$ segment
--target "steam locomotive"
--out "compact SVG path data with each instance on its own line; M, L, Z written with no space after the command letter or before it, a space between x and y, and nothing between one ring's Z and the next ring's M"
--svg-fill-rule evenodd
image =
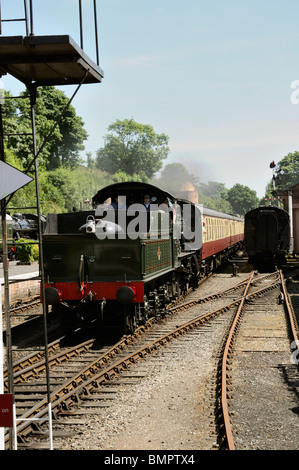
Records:
M8 255L8 259L11 261L17 258L18 256L15 242L20 239L37 240L38 238L38 218L37 214L26 214L16 213L12 215L6 214L6 227L7 237ZM2 228L1 215L0 217L0 262L4 261L3 260L3 253L2 232ZM42 215L40 216L41 222L41 229L43 233L46 223L46 218Z
M199 279L220 265L242 246L244 237L244 219L204 208L187 200L177 199L165 190L149 184L138 182L122 182L103 188L92 198L92 210L60 214L48 214L45 232L43 236L43 246L46 302L59 316L62 328L68 331L81 327L98 327L112 325L122 328L126 331L133 331L137 325L145 322L150 316L157 315L162 309L190 287L197 285ZM152 199L149 209L142 203L146 194Z
M13 238L14 240L13 234L14 236L13 227L13 220L11 216L7 214L6 217L6 235L8 247L8 259L11 260L14 258L15 254L15 247L13 247ZM3 252L2 231L2 217L0 214L0 262L4 261L3 260Z

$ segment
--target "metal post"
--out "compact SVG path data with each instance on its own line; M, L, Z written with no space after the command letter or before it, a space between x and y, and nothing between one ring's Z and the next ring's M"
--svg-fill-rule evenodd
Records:
M39 189L38 166L38 160L36 157L37 151L36 144L35 121L35 113L36 91L35 87L30 89L31 111L31 117L33 140L34 165L35 169L36 200L37 200L38 229L39 243L39 264L41 284L42 300L44 324L45 359L46 371L47 394L48 404L49 433L49 449L53 451L52 419L51 398L49 368L48 345L47 313L47 308L45 300L45 288L43 254L41 220Z
M294 244L293 225L293 218L292 195L292 191L288 191L288 209L290 220L290 252L292 253L294 250Z
M2 34L2 21L1 6L1 0L0 1L0 34Z
M7 238L6 213L5 204L5 198L1 202L2 233L3 260L4 286L4 306L6 325L6 359L8 375L8 393L12 393L14 398L13 387L13 376L11 339L10 311L9 300L9 290L8 267L8 261ZM13 448L13 432L12 428L9 428L9 449L12 450Z
M34 35L33 28L33 7L32 0L30 0L30 35L32 36Z
M4 298L6 326L6 356L7 360L8 382L8 393L12 393L14 402L13 366L12 356L11 337L10 310L9 292L8 259L7 234L6 213L6 202L5 198L1 200L2 233L3 261L4 287ZM2 114L2 104L0 104L0 133L1 137L0 142L0 158L3 162L5 161L4 150L4 142L3 138L4 136ZM9 427L9 447L11 451L13 448L13 429ZM14 403L14 410L15 408L15 401Z
M79 90L81 86L84 82L88 74L88 70L86 70L83 78L66 105L63 110L59 117L53 126L51 130L47 136L44 140L41 146L37 152L35 153L34 158L30 164L27 168L25 172L27 173L32 170L31 169L32 165L33 166L34 162L41 153L52 135L57 126L66 112L73 99ZM32 93L36 93L36 90L34 86L32 88Z
M79 0L79 16L80 32L80 46L83 51L83 36L82 19L82 0Z
M4 351L3 336L2 315L2 287L0 283L0 329L1 333L0 354L0 394L4 394L4 376L3 372L4 364ZM4 429L3 427L0 427L0 450L5 450Z
M29 34L28 17L27 4L27 0L24 0L24 10L25 18L26 32L26 36L30 35Z
M96 51L97 66L98 64L99 66L99 57L98 40L98 35L97 18L96 1L97 0L94 0L94 15L95 33Z

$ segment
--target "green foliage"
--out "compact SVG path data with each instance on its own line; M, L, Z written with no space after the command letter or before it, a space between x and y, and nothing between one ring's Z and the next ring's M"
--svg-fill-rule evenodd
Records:
M38 244L34 244L33 246L32 244L32 253L33 259L34 261L38 261L39 259L39 246Z
M38 261L39 257L39 247L36 243L35 245L34 242L35 241L28 239L21 238L16 241L16 247L17 255L18 259L22 262L25 262Z
M147 179L145 175L143 174L137 174L129 175L122 171L119 171L113 175L111 175L112 180L114 183L130 181L135 181L146 182Z
M258 206L259 200L256 195L256 191L251 190L248 186L244 186L239 184L235 184L232 188L228 190L228 200L231 205L233 209L234 213L243 216L250 210Z
M205 207L212 209L229 214L233 214L233 210L230 204L227 200L219 198L213 197L209 197L204 195L199 192L199 203L203 205Z
M210 197L214 199L227 199L227 193L228 191L226 187L225 189L225 184L212 181L207 182L209 183L199 183L199 188L202 193L203 194L208 197Z
M84 207L84 201L87 197L91 201L92 197L100 188L117 181L126 181L124 174L120 180L120 175L116 175L116 179L97 169L80 166L74 169L61 167L51 171L39 170L39 187L41 211L43 214L65 212L79 209ZM15 192L9 204L9 207L36 207L35 181L33 181ZM21 171L25 170L18 159L11 151L6 149L5 154L5 161ZM32 212L32 209L21 209L20 212ZM131 178L127 174L127 178Z
M295 151L294 153L288 153L283 159L278 162L277 167L279 167L281 171L279 172L275 172L275 178L274 183L275 189L281 190L285 190L289 188L298 184L299 182L299 152ZM271 194L273 190L273 179L268 184L267 188L267 192Z
M168 143L168 137L164 134L160 134L155 133L152 126L137 123L132 119L126 119L122 121L118 120L111 124L108 128L109 133L105 137L105 146L97 151L96 167L113 175L120 171L132 176L135 174L142 175L142 177L149 178L155 173L161 169L163 160L167 157L169 152Z
M50 170L62 166L67 165L74 169L80 162L79 152L84 149L83 143L87 138L87 133L84 128L84 124L81 118L76 115L75 108L70 104L62 119L61 119L39 157L39 167ZM37 96L35 108L35 113L37 150L39 149L57 121L69 100L67 96L61 91L52 86L37 88ZM6 99L3 108L3 117L5 134L10 133L18 134L32 132L31 126L30 103L28 90L20 94L29 98L17 99ZM12 150L25 169L31 163L33 158L32 143L32 138L19 135L11 135L7 140L7 147ZM6 92L6 96L11 96L10 92Z
M81 166L73 170L69 168L59 168L43 174L41 185L41 203L44 213L53 212L63 212L81 209L85 207L84 201L87 197L91 201L92 198L100 188L113 183L113 179L106 174L98 170L89 169L83 166Z
M233 213L232 207L228 200L228 190L225 186L225 184L212 181L207 182L209 183L199 183L198 191L199 197L199 203L203 204L206 207L222 212L229 213L227 214Z

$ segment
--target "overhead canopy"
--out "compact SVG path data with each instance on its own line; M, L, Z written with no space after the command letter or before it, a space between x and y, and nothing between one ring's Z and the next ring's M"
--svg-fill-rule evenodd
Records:
M37 86L79 84L82 80L86 71L88 72L86 77L84 83L96 83L101 82L104 75L102 69L91 60L69 35L60 35L58 36L12 36L0 37L0 75L10 74L27 85L26 86L33 84Z

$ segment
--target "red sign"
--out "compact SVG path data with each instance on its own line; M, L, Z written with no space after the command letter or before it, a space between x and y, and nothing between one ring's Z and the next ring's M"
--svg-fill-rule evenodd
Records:
M5 393L7 394L0 394L0 427L13 427L13 395L11 394Z

